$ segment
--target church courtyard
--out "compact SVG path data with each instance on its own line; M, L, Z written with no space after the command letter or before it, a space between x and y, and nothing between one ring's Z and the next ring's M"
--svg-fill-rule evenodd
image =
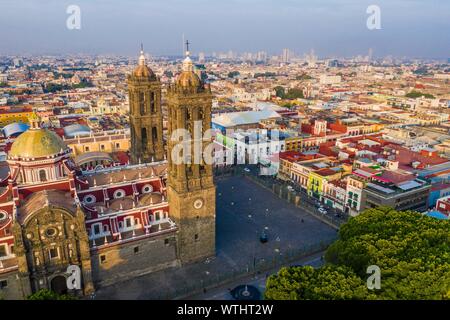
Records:
M318 250L334 240L337 236L337 231L299 208L277 197L269 190L242 176L219 178L216 182L217 189L216 194L216 257L194 264L171 268L141 276L137 278L99 289L95 294L95 299L170 299L178 297L186 297L193 293L225 283L239 277L273 268ZM262 236L268 240L264 243L260 241Z

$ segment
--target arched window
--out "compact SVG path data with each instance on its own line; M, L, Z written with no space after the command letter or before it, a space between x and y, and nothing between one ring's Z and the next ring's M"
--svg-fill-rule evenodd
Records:
M42 168L39 172L39 178L41 182L43 182L47 181L47 175L45 170L43 169Z
M150 95L150 107L151 113L154 113L156 111L155 108L155 96L154 92L151 92Z
M152 137L153 141L156 141L157 139L157 129L156 127L152 127Z
M145 94L142 92L140 92L139 95L139 103L140 111L140 115L145 115L146 110L145 105Z
M146 150L147 146L148 139L147 138L147 131L145 127L143 128L141 128L141 135L143 150Z

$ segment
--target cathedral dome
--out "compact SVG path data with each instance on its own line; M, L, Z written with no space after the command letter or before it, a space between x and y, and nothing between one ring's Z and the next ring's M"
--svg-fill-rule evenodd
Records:
M177 80L177 84L183 87L198 87L201 85L201 81L197 74L193 72L187 72L183 71L179 76Z
M155 76L154 72L146 65L145 54L144 56L144 52L141 48L138 65L134 70L132 74L137 77L143 77L150 78L154 78Z
M181 74L177 77L176 83L180 86L185 88L188 87L195 87L197 88L201 86L201 81L197 74L194 71L194 66L192 61L189 56L189 52L187 51L185 60L183 62L182 70Z
M66 150L68 147L57 134L47 129L29 129L17 138L12 145L9 154L10 157L33 158L40 158L49 156L60 153L62 150Z
M32 158L41 158L57 154L68 149L67 145L64 142L55 132L45 129L39 127L39 119L35 116L30 117L31 128L23 133L14 141L8 154L9 157Z
M133 75L137 77L154 77L154 73L153 72L148 66L144 65L140 65L136 67L133 72Z

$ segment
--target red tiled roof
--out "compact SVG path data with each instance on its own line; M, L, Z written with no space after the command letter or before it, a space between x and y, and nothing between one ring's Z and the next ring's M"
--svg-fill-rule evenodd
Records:
M386 170L379 176L374 176L371 178L385 182L396 184L399 184L403 182L410 181L415 179L415 175L409 173L403 174L405 173L400 173L393 171Z
M399 145L389 144L388 147L399 152L395 155L395 159L402 165L411 165L412 162L420 162L423 166L430 165L436 165L448 162L450 160L437 156L429 156L423 155L417 152L415 152L400 146Z
M329 176L333 175L337 173L338 172L328 168L323 168L323 169L318 170L314 173L316 173L322 176Z

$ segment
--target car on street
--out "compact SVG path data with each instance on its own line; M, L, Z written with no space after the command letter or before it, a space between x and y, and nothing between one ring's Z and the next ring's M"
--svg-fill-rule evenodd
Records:
M318 211L323 214L327 214L327 210L322 207L319 207Z
M247 172L251 172L251 170L250 169L246 167L245 169L244 167L244 171Z
M263 232L262 234L261 232L260 238L260 242L262 243L266 243L268 240L267 234Z

